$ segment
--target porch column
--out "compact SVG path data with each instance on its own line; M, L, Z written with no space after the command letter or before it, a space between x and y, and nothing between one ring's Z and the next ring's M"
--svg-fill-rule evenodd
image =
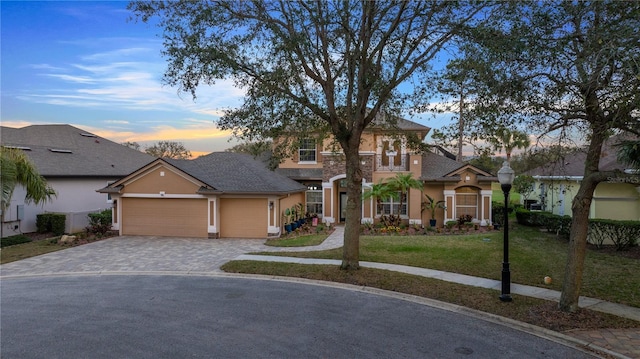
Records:
M322 192L323 214L323 222L331 224L335 222L334 214L333 186L334 182L322 182Z
M373 197L372 196L369 200L369 217L366 216L365 211L365 206L364 200L362 206L361 223L373 223L375 218L374 207ZM373 183L367 183L365 179L363 177L362 182L361 192L363 196L364 194L366 189L371 190Z
M219 223L219 215L217 205L217 197L209 197L208 200L208 231L210 238L216 237L218 233L217 227L217 223Z
M443 193L444 193L444 197L446 209L444 215L444 225L445 223L445 226L447 221L456 220L455 207L456 203L455 202L455 190L444 190Z
M492 190L480 190L481 200L480 217L481 225L484 221L485 224L489 225L493 223L491 218L492 208L491 202L492 196Z

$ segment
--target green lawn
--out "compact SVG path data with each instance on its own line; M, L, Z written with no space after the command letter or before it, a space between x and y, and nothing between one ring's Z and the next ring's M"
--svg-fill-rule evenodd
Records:
M503 250L503 234L500 230L492 233L449 236L361 236L360 261L391 263L442 270L499 280L501 273ZM552 234L541 232L537 229L514 224L510 224L510 254L511 276L513 283L538 286L557 290L561 290L568 243ZM640 307L640 275L640 261L633 259L590 250L587 255L581 295L593 297L624 304ZM268 253L274 255L319 258L341 259L342 249L335 250L297 253ZM553 283L547 286L542 283L545 276L552 277Z
M68 248L67 246L62 246L56 243L53 243L49 240L41 240L37 241L3 247L0 253L0 264L3 264L27 258Z

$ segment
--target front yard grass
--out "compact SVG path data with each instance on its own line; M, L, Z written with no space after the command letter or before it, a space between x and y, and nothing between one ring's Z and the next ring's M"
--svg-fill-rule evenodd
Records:
M328 236L330 234L316 234L314 235L305 235L297 237L289 238L268 239L264 244L268 246L285 247L296 247L313 246L321 244Z
M434 269L500 280L503 254L503 233L499 231L489 233L462 235L436 236L362 236L360 240L360 261L389 263ZM543 287L560 291L562 287L562 282L567 253L567 241L538 229L514 224L510 225L510 259L511 279L513 283ZM640 275L640 260L613 255L596 250L588 250L585 265L581 295L597 298L617 303L640 307ZM342 248L327 251L262 253L272 255L314 258L341 259ZM553 281L551 285L546 285L542 282L545 276L550 276Z
M636 328L640 326L639 322L603 313L583 309L574 314L562 313L557 310L557 303L529 297L514 295L514 302L503 303L498 300L499 293L494 290L469 286L397 272L362 267L359 271L342 271L337 266L323 265L311 265L284 263L251 261L231 261L221 267L225 272L260 274L274 276L294 277L343 283L359 286L372 287L434 299L529 323L557 331L563 331L579 329L612 328Z
M39 240L26 243L14 245L2 248L0 252L0 264L3 264L15 261L48 253L53 252L67 248L67 247L57 244L57 241L45 240Z

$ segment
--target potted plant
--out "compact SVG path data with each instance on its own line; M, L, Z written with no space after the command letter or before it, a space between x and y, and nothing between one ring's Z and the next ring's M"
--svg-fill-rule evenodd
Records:
M292 230L293 230L297 229L299 225L298 224L297 219L298 221L298 216L297 209L296 205L294 205L289 209L290 213L290 222L292 226Z
M306 220L306 219L303 212L304 206L302 203L299 203L295 205L297 218L296 219L299 228L300 227L301 227L305 224Z
M283 221L285 222L284 227L286 232L289 233L293 230L291 222L291 210L288 208L287 207L284 211L283 216Z
M429 222L431 227L435 227L437 222L436 221L436 209L445 209L445 200L440 200L436 201L435 199L427 194L425 194L426 200L422 202L422 211L429 210L431 214L431 218Z

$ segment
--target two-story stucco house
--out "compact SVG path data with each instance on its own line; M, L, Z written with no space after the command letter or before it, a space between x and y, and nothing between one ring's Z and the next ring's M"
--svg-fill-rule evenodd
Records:
M374 222L383 214L398 214L410 224L428 225L430 213L421 210L425 194L446 202L446 210L437 211L436 219L440 226L448 221L457 219L462 215L469 215L482 223L491 223L491 182L497 180L494 176L473 166L458 162L435 153L418 153L410 149L407 139L408 134L415 134L422 141L431 128L403 119L397 119L397 126L400 131L390 131L374 124L363 134L360 149L361 168L363 175L362 190L367 191L373 184L393 178L399 173L413 173L413 177L423 182L423 191L411 189L408 193L401 194L405 199L401 209L394 198L382 198L383 206L376 206L373 198L363 201L362 222ZM305 198L307 212L317 214L325 223L341 223L345 221L346 196L346 172L342 154L330 149L330 141L326 140L321 143L313 138L300 139L299 149L294 156L283 161L276 171L307 186ZM383 213L378 213L379 207Z

